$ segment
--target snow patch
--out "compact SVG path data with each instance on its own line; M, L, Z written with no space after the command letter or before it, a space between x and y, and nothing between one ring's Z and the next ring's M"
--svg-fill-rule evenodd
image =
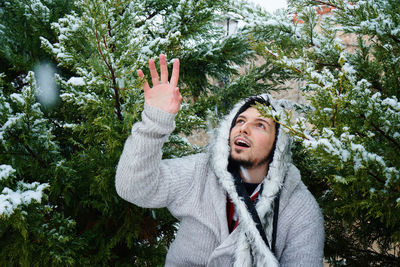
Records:
M2 164L1 166L0 164L0 181L7 178L11 175L17 171L14 169L9 165Z
M84 86L85 84L85 82L83 78L81 77L71 77L67 82L67 84L69 84L73 86Z
M28 205L34 201L40 203L43 196L43 190L50 185L46 183L40 184L37 182L31 183L31 184L20 182L18 184L18 188L15 192L9 188L4 188L0 195L0 216L8 216L12 215L17 208L22 205Z

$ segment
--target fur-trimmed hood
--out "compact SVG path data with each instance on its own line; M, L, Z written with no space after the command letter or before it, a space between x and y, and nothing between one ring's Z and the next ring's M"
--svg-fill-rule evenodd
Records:
M227 193L234 204L239 220L239 225L235 231L240 231L235 252L235 262L234 266L278 266L278 261L272 252L268 249L260 235L252 218L246 207L244 201L239 197L234 184L234 179L232 175L228 170L228 165L230 153L229 139L232 121L239 110L249 99L244 99L235 105L229 114L222 120L213 140L210 147L211 157L211 166L221 185ZM266 235L271 245L273 209L274 200L278 194L284 182L288 170L291 164L292 160L290 149L290 138L281 127L278 133L273 159L269 167L268 173L263 182L263 189L256 205L256 209L266 232ZM275 100L268 94L258 95L269 102L277 113L288 106L288 102Z

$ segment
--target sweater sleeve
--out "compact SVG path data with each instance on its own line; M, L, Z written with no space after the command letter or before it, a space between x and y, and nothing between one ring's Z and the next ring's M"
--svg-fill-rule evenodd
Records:
M115 181L117 193L124 199L137 205L143 207L154 208L165 207L184 194L188 189L190 185L190 173L187 172L192 169L193 161L184 158L168 160L162 160L162 146L175 127L174 119L175 115L163 111L157 108L145 105L142 115L142 121L135 124L132 129L132 133L126 141L116 171L116 181Z
M290 227L286 239L286 243L280 261L280 266L317 267L323 267L324 229L323 217L319 207L316 201L309 191L308 191L302 183L301 187L303 187L301 197L294 197L293 199L295 203L289 203L289 205L296 208L297 212L292 213L292 217L290 219Z

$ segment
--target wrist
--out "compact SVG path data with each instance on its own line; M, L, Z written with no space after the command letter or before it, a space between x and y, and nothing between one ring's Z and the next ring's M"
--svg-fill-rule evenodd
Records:
M177 114L180 108L180 105L176 106L169 105L169 106L164 105L160 105L160 103L153 103L149 101L145 101L145 105L149 106L150 107L158 109L164 112L166 112L175 115Z
M169 112L165 110L155 106L145 103L143 113L153 121L160 125L169 125L174 122L175 116L176 118L176 113Z

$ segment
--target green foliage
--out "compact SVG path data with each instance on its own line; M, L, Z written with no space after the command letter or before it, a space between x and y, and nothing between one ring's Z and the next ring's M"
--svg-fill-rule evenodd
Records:
M317 15L316 8L322 1L289 1L297 17L289 32L282 37L282 41L266 41L257 43L256 50L270 60L292 72L297 78L306 82L303 90L308 92L309 106L298 107L298 111L304 116L295 121L284 121L297 139L294 154L295 162L300 168L305 180L319 201L324 213L327 238L325 255L329 262L336 266L395 266L399 265L400 223L400 163L399 159L400 137L398 130L400 125L399 78L398 59L400 55L399 28L399 17L400 5L395 1L346 1L337 0L325 2L334 10L329 15ZM287 53L287 41L291 35L297 36L299 40L293 42L291 52ZM354 41L347 45L341 39L345 36L352 37ZM273 112L266 110L270 116L274 116ZM318 20L321 26L317 27Z
M7 81L13 81L17 76L25 74L27 70L31 70L38 61L48 59L47 54L39 47L41 46L39 38L41 36L53 41L56 41L56 36L50 28L50 24L56 21L71 9L73 1L62 0L46 1L35 1L30 0L26 1L1 1L0 6L0 57L1 61L0 68L0 73L5 73Z

